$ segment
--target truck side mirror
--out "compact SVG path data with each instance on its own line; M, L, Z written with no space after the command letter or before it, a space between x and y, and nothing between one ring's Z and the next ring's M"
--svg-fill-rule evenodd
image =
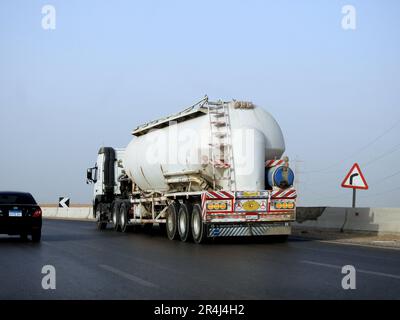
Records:
M92 178L92 171L90 167L89 169L87 169L86 179L87 179L86 183L88 184L93 181Z

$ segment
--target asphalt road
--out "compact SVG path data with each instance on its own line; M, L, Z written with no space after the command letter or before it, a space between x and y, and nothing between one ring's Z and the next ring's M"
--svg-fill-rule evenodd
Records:
M171 241L159 233L157 228L151 233L118 233L111 230L97 231L93 222L44 220L42 243L38 244L20 241L18 237L0 236L0 299L230 299L400 299L400 250L334 244L295 238L284 244L253 240L241 241L219 241L204 245ZM356 290L344 290L341 285L344 275L341 271L343 265L353 265L356 269ZM44 276L41 272L44 265L53 265L56 270L56 290L43 290L41 283Z

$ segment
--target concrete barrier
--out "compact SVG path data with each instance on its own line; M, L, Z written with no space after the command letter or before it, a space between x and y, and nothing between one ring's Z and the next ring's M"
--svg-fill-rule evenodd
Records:
M52 218L67 219L88 220L92 220L93 218L93 211L92 207L87 206L89 207L72 207L68 208L48 207L42 207L42 213L44 218Z
M311 214L308 218L303 215L293 226L302 227L324 229L329 229L339 231L358 231L378 233L400 233L400 208L354 208L332 207L325 208L320 216L315 217L315 210L308 210ZM303 212L308 212L304 208Z
M322 215L323 212L325 211L326 207L297 207L296 212L296 221L301 222L303 222L309 220L315 220Z

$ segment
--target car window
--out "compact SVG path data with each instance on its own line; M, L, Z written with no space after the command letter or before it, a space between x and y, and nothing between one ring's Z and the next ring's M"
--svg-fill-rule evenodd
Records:
M27 194L15 194L9 193L11 194L0 194L0 204L36 204L36 202L32 196L33 195Z

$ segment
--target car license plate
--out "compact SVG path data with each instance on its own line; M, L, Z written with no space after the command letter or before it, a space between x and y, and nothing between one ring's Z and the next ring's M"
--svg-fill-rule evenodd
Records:
M22 217L22 211L20 210L10 210L9 213L9 217Z

